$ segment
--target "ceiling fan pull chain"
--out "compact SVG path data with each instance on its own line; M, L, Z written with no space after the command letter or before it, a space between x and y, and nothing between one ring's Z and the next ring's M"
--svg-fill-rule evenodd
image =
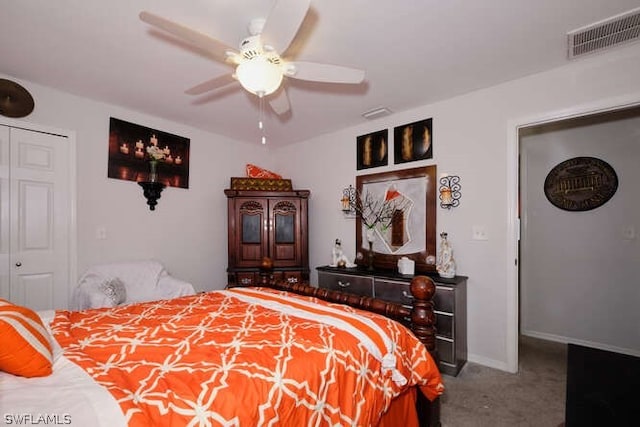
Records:
M259 98L259 115L258 126L262 133L261 140L261 142L264 146L266 143L266 139L264 125L264 95L261 93L258 94Z

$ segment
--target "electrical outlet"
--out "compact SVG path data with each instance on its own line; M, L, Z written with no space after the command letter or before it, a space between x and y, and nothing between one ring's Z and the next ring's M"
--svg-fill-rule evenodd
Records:
M475 225L472 228L472 239L475 240L480 240L484 241L488 240L488 233L486 227L487 226Z

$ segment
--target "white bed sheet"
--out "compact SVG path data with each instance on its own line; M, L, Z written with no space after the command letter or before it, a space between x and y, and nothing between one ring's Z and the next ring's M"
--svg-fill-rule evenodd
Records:
M37 378L26 378L0 372L0 413L2 417L0 424L31 424L43 416L58 419L60 423L73 425L109 427L126 426L127 422L118 404L108 390L93 381L89 374L61 354L53 364L53 372L50 376ZM39 312L47 326L53 316L53 312Z

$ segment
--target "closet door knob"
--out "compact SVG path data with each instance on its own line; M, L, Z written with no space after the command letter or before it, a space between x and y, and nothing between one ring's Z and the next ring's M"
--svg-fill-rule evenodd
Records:
M19 267L23 264L21 262L16 262L16 267Z

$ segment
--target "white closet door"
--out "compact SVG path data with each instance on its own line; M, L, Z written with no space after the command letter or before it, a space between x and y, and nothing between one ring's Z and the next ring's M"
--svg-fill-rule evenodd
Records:
M10 158L9 203L10 238L9 249L9 296L11 301L36 309L67 308L69 295L70 265L70 228L69 155L70 145L67 137L9 127L9 154Z

